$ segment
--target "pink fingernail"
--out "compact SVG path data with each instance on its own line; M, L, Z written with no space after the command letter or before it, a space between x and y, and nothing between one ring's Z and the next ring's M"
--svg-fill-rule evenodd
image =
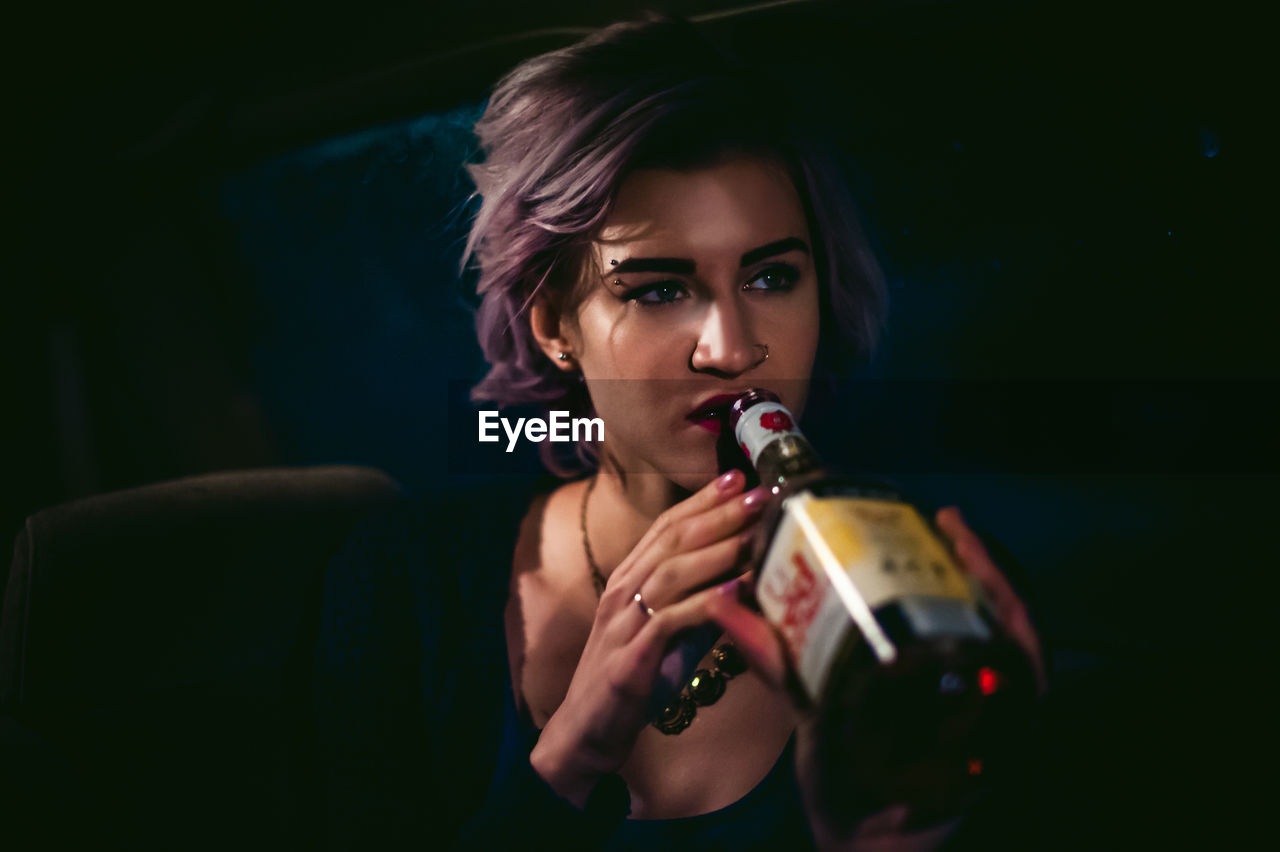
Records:
M769 493L764 487L757 487L742 497L742 507L750 511L757 511L763 508L766 503Z
M731 470L720 477L716 485L717 491L720 495L724 495L728 493L738 486L743 475L739 470Z
M751 609L758 609L755 598L753 583L744 577L737 577L720 585L717 590L725 597L733 599L739 604Z

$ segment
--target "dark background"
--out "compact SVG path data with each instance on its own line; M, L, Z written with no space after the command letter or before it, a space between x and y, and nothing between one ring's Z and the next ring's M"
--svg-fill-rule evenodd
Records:
M1274 156L1261 150L1260 119L1274 109L1259 22L1227 5L1035 4L980 2L789 3L708 21L708 30L761 62L804 81L807 101L834 124L891 286L891 326L874 360L820 399L810 425L815 443L836 461L895 476L928 502L960 502L972 522L998 537L1021 572L1062 678L1120 659L1138 674L1132 692L1163 696L1123 729L1156 750L1210 723L1258 713L1252 652L1268 648L1276 473L1276 362L1270 293ZM458 168L472 148L468 129L494 79L521 58L569 42L590 28L652 7L697 17L735 8L734 3L370 3L340 9L299 3L23 8L8 27L9 265L2 311L7 408L0 534L12 536L28 513L68 499L199 472L268 465L354 462L381 466L416 492L502 471L506 463L455 437L472 422L462 398L483 367L470 327L465 277L456 274L470 187ZM1256 742L1234 723L1211 769L1229 778ZM510 469L533 470L528 454Z

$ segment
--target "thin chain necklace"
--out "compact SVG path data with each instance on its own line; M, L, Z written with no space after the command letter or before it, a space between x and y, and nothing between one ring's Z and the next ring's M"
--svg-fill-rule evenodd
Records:
M712 649L710 669L697 669L690 682L651 724L663 733L670 735L679 734L692 723L697 707L713 705L723 695L728 680L746 670L745 659L727 638ZM603 593L606 581L592 551L587 530L587 504L599 476L593 476L584 492L580 510L580 525L584 550L597 596Z

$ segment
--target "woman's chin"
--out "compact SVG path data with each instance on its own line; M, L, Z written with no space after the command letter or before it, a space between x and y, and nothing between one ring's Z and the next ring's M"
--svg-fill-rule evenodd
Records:
M651 443L640 453L635 455L616 453L612 455L613 462L631 475L653 474L663 477L686 491L693 492L699 490L721 474L732 469L749 470L749 463L730 435L718 434L697 427L691 424L682 429L673 430L660 445Z
M696 452L683 453L669 461L664 467L664 471L670 480L684 489L691 492L699 490L727 470L743 466L735 462L740 461L745 465L745 457L726 460L721 458L714 442Z
M718 472L714 471L709 472L687 473L671 474L668 478L682 489L691 493L699 491L715 478Z

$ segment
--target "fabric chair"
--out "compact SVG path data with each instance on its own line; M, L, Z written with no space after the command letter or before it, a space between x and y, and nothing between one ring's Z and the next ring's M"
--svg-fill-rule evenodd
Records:
M310 674L324 567L360 516L399 497L399 487L382 472L355 466L243 471L199 476L86 498L31 515L17 539L0 611L0 846L14 849L69 840L92 841L94 848L148 849L307 848L315 846L315 783L310 767L311 720Z

